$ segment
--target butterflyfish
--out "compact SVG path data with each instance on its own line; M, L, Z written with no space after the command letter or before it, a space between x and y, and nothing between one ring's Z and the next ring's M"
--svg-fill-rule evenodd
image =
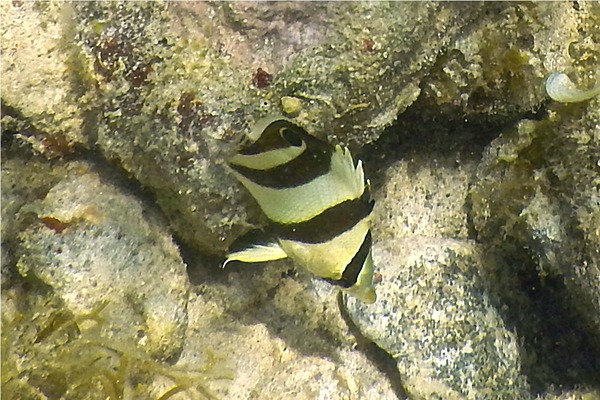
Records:
M371 198L369 181L365 179L361 161L355 164L349 150L338 145L334 146L309 134L301 127L284 118L271 119L262 122L255 130L254 137L249 136L250 143L243 146L228 162L234 175L251 194L270 222L262 235L257 230L247 234L246 238L255 236L256 240L247 246L231 249L223 266L232 261L251 263L282 259L288 257L314 275L327 281L366 303L375 303L376 295L373 281L374 267L372 255L371 218L374 202Z

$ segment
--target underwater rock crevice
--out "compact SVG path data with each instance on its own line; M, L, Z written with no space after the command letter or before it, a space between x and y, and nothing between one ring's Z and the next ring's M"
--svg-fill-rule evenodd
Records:
M587 323L585 316L580 313L577 306L583 299L575 299L572 292L567 289L561 276L540 276L534 256L524 257L524 250L515 245L512 253L503 251L501 257L492 250L488 255L502 272L503 278L502 282L484 279L492 302L509 328L515 330L521 341L522 363L523 374L528 378L532 393L541 394L557 387L563 390L572 390L583 385L598 389L600 370L596 362L600 357L600 349L591 323Z
M524 119L541 120L547 116L546 104L542 104L536 109L508 116L466 115L460 107L440 107L430 103L421 94L414 103L398 116L395 122L385 130L377 140L362 147L358 157L363 160L366 173L375 189L382 184L383 178L377 171L384 171L395 162L415 154L425 155L431 158L454 158L457 164L479 161L488 145L502 133Z

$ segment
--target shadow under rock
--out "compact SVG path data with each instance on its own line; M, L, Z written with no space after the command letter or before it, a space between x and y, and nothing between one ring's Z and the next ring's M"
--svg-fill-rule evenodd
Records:
M375 189L382 185L387 168L395 162L408 157L413 154L418 154L432 158L446 159L450 156L457 164L478 161L487 145L501 133L523 119L531 119L536 120L545 117L546 105L542 104L538 110L510 115L472 115L466 116L460 107L449 106L441 107L430 104L420 96L406 111L399 115L393 125L386 129L378 140L359 149L351 149L356 156L363 161L366 176L370 178L372 184Z
M188 266L188 274L192 285L206 284L227 286L231 284L229 280L231 274L238 275L236 281L246 282L239 295L248 296L247 303L240 308L235 307L227 311L227 315L244 324L251 325L262 323L272 335L285 341L286 345L307 356L318 356L330 359L337 363L344 363L340 360L338 350L341 341L333 332L329 330L325 318L315 328L314 313L323 313L327 311L319 304L308 301L306 305L307 309L301 309L300 305L305 299L298 300L299 313L290 312L277 306L276 295L286 280L295 280L302 284L311 285L308 277L298 273L291 261L281 261L251 265L235 262L230 263L225 269L219 267L225 259L200 254L184 244L180 243L182 257ZM257 287L262 281L260 276L261 268L272 268L274 276L278 274L281 281L278 285L267 290L264 296L265 290ZM257 288L264 294L253 297L252 292L253 288Z
M488 284L492 301L501 314L508 328L515 331L520 341L523 374L527 376L533 393L540 394L557 389L563 391L586 387L600 389L600 341L593 332L592 324L578 311L577 303L582 303L581 295L578 299L567 289L562 276L540 276L535 261L529 258L526 250L515 247L514 254L504 256L500 262L503 266L501 274L506 278Z
M385 375L398 399L407 399L409 398L405 388L404 388L396 362L392 356L363 335L358 327L354 323L350 317L344 305L342 292L338 293L338 304L341 314L349 329L356 339L357 343L357 349L363 353L379 370L383 374Z

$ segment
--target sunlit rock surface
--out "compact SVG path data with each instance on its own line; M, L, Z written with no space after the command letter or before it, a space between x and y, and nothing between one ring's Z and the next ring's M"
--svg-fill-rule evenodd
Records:
M396 359L402 381L410 395L417 398L446 399L452 398L477 399L526 399L530 397L526 380L520 372L520 361L516 337L507 329L498 313L491 305L477 272L484 262L475 244L449 240L421 238L403 241L380 242L374 256L383 279L378 288L378 301L372 305L366 305L351 298L347 299L349 314L364 334Z
M77 317L84 314L106 301L114 312L110 319L121 321L122 328L137 337L142 348L163 358L175 356L180 351L187 321L186 308L189 286L185 267L163 221L151 208L145 207L134 197L126 194L125 190L106 183L93 171L87 172L88 164L70 164L67 176L50 189L43 200L32 203L20 209L19 213L31 213L34 219L28 229L20 233L17 266L21 275L25 277L31 275L49 285L65 303L66 307Z

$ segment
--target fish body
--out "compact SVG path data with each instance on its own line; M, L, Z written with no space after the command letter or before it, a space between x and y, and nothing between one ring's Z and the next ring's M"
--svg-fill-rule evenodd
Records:
M376 299L373 281L374 267L372 257L370 223L374 202L370 199L369 183L365 179L361 161L355 165L349 149L331 145L310 135L302 128L284 118L262 121L252 143L243 147L229 161L233 174L247 188L269 220L268 237L248 246L230 251L224 265L231 261L252 262L264 262L288 257L315 275L337 285L350 294L367 303L373 303Z

